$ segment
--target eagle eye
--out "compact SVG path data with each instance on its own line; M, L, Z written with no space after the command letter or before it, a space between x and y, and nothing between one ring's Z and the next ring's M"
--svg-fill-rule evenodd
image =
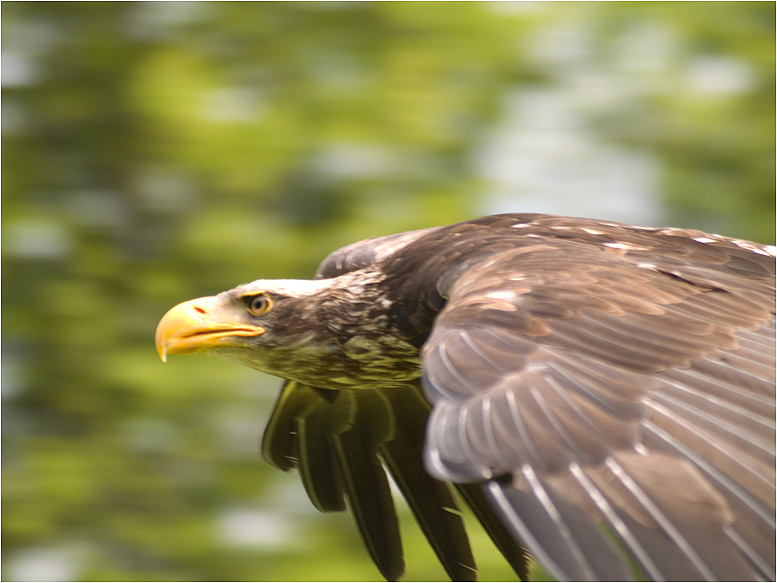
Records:
M260 316L266 314L272 307L272 301L268 295L262 293L252 297L249 300L248 309L251 314L255 316Z

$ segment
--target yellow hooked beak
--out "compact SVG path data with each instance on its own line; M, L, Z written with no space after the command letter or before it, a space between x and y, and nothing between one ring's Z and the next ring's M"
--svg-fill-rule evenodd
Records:
M264 328L242 322L236 323L224 317L224 310L219 308L219 300L214 296L195 299L176 305L165 314L157 326L155 338L157 350L163 362L166 362L168 354L183 354L201 352L220 346L231 346L238 345L234 337L253 337L265 333Z

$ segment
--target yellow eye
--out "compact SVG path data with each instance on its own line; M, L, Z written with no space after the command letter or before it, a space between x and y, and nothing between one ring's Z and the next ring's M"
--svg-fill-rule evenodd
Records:
M259 294L249 299L248 309L251 314L255 316L260 316L266 314L272 308L272 301L266 294Z

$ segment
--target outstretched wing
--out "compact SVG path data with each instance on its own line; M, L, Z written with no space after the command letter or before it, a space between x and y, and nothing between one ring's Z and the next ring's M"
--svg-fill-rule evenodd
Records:
M383 576L388 580L397 580L404 570L400 532L391 492L383 464L388 468L447 573L455 581L476 580L476 569L461 515L449 485L432 478L423 468L422 455L425 422L430 409L417 388L410 386L383 392L371 389L347 391L326 391L287 381L277 402L263 438L262 450L266 460L284 471L298 469L309 497L319 511L341 511L350 508L369 553ZM501 523L478 489L463 484L462 495L473 507L520 576L525 577L527 568L524 554Z
M775 382L774 259L751 245L694 232L633 230L618 232L619 226L583 222L537 227L537 222L512 220L511 228L494 232L494 241L464 233L447 244L448 254L464 258L438 278L437 291L447 302L423 348L424 392L434 408L427 426L426 465L439 479L476 483L513 532L557 578L575 580L631 578L624 548L649 578L670 580L775 578ZM492 248L479 252L465 250L476 245Z

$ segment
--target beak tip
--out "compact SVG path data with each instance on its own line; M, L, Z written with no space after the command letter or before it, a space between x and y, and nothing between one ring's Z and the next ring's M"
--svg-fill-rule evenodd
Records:
M167 363L167 344L165 336L161 329L162 321L157 328L155 336L155 344L156 350L159 356L163 363Z

